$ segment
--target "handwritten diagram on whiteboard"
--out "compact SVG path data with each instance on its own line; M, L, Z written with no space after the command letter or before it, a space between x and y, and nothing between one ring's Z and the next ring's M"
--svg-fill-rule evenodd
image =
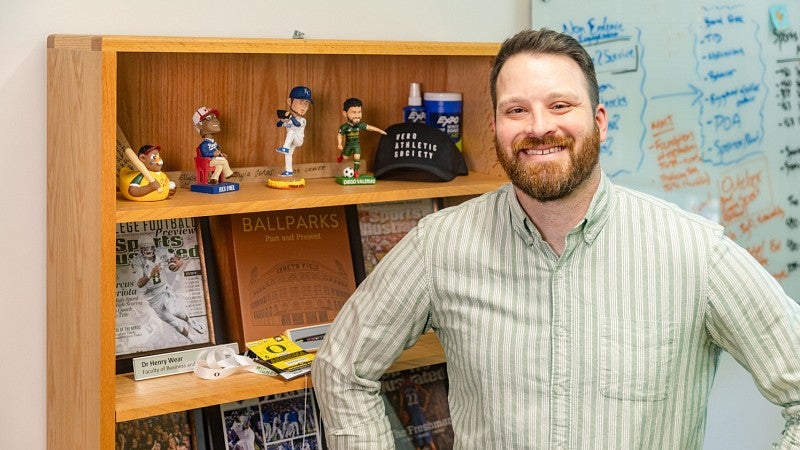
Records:
M603 169L617 183L651 193L725 225L727 234L746 248L777 278L792 297L800 300L800 6L796 0L785 4L760 2L699 2L695 0L677 0L669 2L644 2L636 0L614 0L587 2L582 0L532 1L532 27L546 27L570 34L580 41L592 56L598 76L601 100L609 115L609 136L600 149Z

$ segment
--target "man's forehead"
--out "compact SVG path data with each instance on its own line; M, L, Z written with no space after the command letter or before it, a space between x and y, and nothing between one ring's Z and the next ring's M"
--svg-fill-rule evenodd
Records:
M523 86L530 90L539 92L543 90L552 91L552 95L566 94L576 88L588 88L588 82L585 75L576 62L566 55L546 54L535 54L523 53L515 55L508 59L499 72L497 80L497 86L498 92L504 88L513 85L517 87Z

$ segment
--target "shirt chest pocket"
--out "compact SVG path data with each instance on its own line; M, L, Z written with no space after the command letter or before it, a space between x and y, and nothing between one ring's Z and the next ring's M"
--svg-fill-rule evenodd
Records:
M635 401L657 401L666 399L671 388L674 363L676 323L670 322L634 321L603 319L600 332L600 390L603 395L610 398Z

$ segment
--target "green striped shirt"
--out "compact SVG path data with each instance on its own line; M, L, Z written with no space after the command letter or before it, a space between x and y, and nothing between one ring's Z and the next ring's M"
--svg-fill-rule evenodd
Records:
M393 441L379 394L379 377L405 347L411 346L423 331L434 329L444 347L450 384L449 398L456 449L665 449L686 450L702 448L708 398L721 350L726 350L749 371L766 399L783 406L788 425L778 448L800 448L800 305L785 295L778 283L744 250L725 236L722 227L661 200L614 185L605 175L584 220L567 235L565 251L559 258L542 238L520 206L510 185L461 205L424 218L379 265L340 311L313 365L313 377L331 449L393 449Z

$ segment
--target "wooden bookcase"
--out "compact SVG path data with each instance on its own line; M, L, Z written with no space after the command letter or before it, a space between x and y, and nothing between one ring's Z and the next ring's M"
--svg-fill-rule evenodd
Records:
M505 182L492 150L491 111L488 89L488 74L498 43L461 43L115 36L53 35L48 38L48 98L47 131L48 153L47 295L48 308L47 441L49 449L113 449L116 422L299 389L311 381L307 379L284 382L253 374L241 374L217 381L201 380L189 374L133 382L131 375L115 375L115 224L134 221L207 216L420 198L469 196L493 190ZM151 203L120 200L116 192L115 128L119 123L134 148L147 144L161 145L167 171L192 172L194 149L200 139L190 122L193 111L201 105L218 108L223 129L217 138L234 167L280 166L283 158L273 150L284 138L275 125L275 110L285 106L289 89L296 84L308 85L316 100L307 116L306 142L295 155L295 164L336 160L336 130L342 121L341 104L346 97L356 96L364 100L365 121L383 128L401 120L410 82L421 82L425 91L458 91L464 95L463 143L470 174L447 183L380 182L373 186L339 186L329 178L312 179L300 190L272 190L260 183L243 183L238 192L212 195L181 190L169 200ZM434 336L424 336L418 345L402 354L393 371L444 361L441 349ZM367 165L378 139L377 133L362 133L362 147Z

